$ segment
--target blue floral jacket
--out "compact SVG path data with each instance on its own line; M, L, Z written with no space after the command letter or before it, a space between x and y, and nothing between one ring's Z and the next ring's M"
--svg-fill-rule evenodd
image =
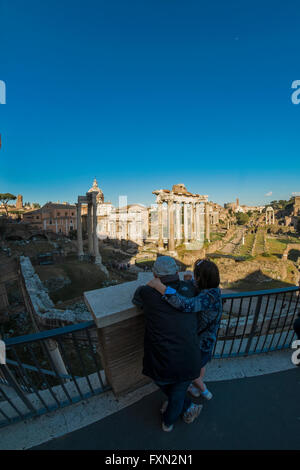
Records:
M189 313L198 312L198 326L199 346L202 351L211 353L217 338L217 334L222 314L222 305L221 292L220 288L215 288L202 290L197 296L190 298L185 297L182 295L178 294L176 290L169 287L167 287L163 298L171 305L178 310Z

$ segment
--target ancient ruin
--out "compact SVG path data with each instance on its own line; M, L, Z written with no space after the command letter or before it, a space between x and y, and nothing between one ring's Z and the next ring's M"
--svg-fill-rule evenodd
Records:
M114 207L111 202L104 201L104 195L95 179L92 187L85 196L77 200L81 206L79 212L83 217L87 216L86 228L89 235L89 253L98 257L93 251L92 239L93 235L89 225L91 221L87 207L91 208L93 203L87 201L91 194L95 194L96 200L97 226L95 232L99 239L105 239L133 241L141 247L146 243L155 243L160 251L164 249L165 239L168 244L168 251L173 252L178 244L184 243L187 249L198 249L202 247L205 239L210 242L210 225L216 225L219 221L218 204L208 203L208 197L188 192L184 184L174 185L171 191L164 189L153 191L156 196L156 203L149 207L138 204L127 204L127 196L119 196L119 207ZM81 247L80 232L79 234L79 244ZM83 256L80 250L79 256ZM82 231L82 228L77 231Z
M273 207L269 206L268 208L267 206L265 217L265 221L266 225L270 225L275 224L275 215Z
M102 263L102 259L99 250L99 242L97 234L97 192L93 190L86 193L86 196L78 196L77 211L77 232L78 254L79 259L82 260L84 257L83 245L82 230L82 222L81 218L82 204L87 204L88 209L87 212L87 221L88 243L88 254L104 273L108 275L107 269Z
M190 242L195 246L202 246L205 238L210 241L210 225L208 196L204 196L188 192L184 184L178 184L173 186L171 191L164 189L152 191L157 196L156 201L158 209L158 247L161 251L164 246L163 242L164 236L164 227L162 215L163 205L166 202L168 210L168 228L167 232L168 244L168 249L171 253L175 251L175 239L177 244L184 242L187 246Z
M21 256L19 261L20 275L19 281L21 286L23 296L32 321L37 327L39 329L58 327L64 326L89 320L89 316L87 313L83 312L79 314L71 309L60 309L56 307L50 297L47 289L41 281L32 264L29 257Z

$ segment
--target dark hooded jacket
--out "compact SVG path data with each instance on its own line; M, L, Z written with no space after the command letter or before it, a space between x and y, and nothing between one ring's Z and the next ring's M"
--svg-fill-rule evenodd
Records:
M137 289L133 299L133 303L143 308L145 319L144 353L143 366L143 374L150 377L155 381L165 381L170 383L181 382L196 379L200 374L201 352L198 345L197 328L197 313L191 313L187 314L177 310L171 306L163 299L161 294L154 289L148 286L142 286ZM196 293L192 283L179 280L178 276L172 278L161 278L164 283L176 289L179 293L188 297L192 297Z

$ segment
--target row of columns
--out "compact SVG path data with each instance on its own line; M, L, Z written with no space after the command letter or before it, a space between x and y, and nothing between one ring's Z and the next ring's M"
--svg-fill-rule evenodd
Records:
M150 233L146 233L143 236L143 228L141 220L135 221L129 220L123 219L125 220L116 219L115 221L111 221L110 224L105 223L105 232L109 238L121 240L123 239L128 241L129 240L136 242L138 244L143 244L143 239L148 237Z
M275 224L275 217L274 210L267 210L266 213L266 225L270 225Z
M182 213L182 202L175 202L171 200L167 200L168 208L168 251L175 251L175 219L176 221L176 239L181 240L183 239L185 243L196 241L198 239L200 232L200 215L201 203L191 203L191 204L183 202L183 235L182 232L182 225L181 221ZM162 207L163 201L158 201L158 249L164 249L163 237L163 216ZM204 215L205 237L209 242L210 238L209 204L204 202ZM191 206L191 236L189 239L188 220L188 206Z
M205 239L210 240L210 228L209 205L207 202L189 202L168 200L168 247L169 251L175 251L175 240L183 240L185 243L198 241L200 237L201 225L200 219L202 214L204 218L205 234ZM88 204L87 222L88 240L88 249L89 255L93 256L96 263L101 263L101 257L99 253L99 249L97 233L97 212L96 193L87 193L87 197L79 196L77 207L77 228L78 250L78 255L81 260L84 255L83 248L82 232L81 209L82 202ZM157 201L158 213L158 246L161 251L164 247L164 229L162 205L164 201ZM129 232L127 224L128 220L118 220L116 222L116 236L119 232L119 223L125 223L125 239L128 239ZM182 222L182 203L183 205L183 225ZM201 210L204 203L204 215ZM189 218L191 230L189 232Z

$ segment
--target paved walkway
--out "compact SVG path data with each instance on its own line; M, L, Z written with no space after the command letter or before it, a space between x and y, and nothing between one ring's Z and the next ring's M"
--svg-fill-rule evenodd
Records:
M229 254L233 253L233 252L238 245L242 242L242 238L244 230L242 229L237 229L232 240L226 243L221 250L222 253Z
M215 397L209 402L205 402L203 410L197 421L189 426L179 420L172 433L164 433L160 428L159 407L164 395L159 391L152 393L136 403L95 423L32 449L85 449L126 450L163 449L167 450L184 449L188 450L195 449L271 449L300 449L300 366L290 370L254 377L212 382L208 384Z

